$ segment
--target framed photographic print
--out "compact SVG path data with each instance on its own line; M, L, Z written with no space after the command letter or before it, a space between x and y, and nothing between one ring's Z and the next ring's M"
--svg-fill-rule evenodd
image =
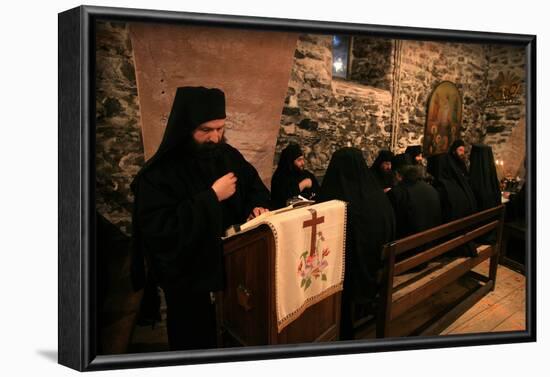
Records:
M527 35L429 29L81 6L59 14L59 362L77 371L535 341L535 68L536 37Z

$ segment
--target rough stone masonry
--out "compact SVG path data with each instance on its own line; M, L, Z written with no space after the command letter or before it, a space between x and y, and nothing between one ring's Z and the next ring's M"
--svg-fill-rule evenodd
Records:
M389 148L394 140L394 152L400 153L408 144L422 144L429 95L438 83L447 80L456 84L463 98L463 118L461 136L467 143L482 142L492 145L496 159L504 160L505 168L513 176L521 167L525 153L525 51L519 47L425 41L402 41L364 36L352 37L349 80L332 79L332 35L302 34L298 40L283 110L273 160L275 167L281 150L291 141L299 142L303 147L308 167L317 177L322 178L334 151L347 145L361 148L368 163L372 162L380 149ZM97 25L96 120L96 210L129 235L132 197L129 185L144 161L139 121L140 115L132 48L126 23L102 22ZM515 79L521 87L516 99L508 101L492 101L488 93L503 77Z

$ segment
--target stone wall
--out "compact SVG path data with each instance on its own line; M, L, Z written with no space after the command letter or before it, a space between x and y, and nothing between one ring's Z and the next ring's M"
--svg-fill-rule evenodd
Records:
M488 101L488 93L494 82L512 77L524 80L524 49L508 46L420 41L397 41L380 38L356 37L352 43L352 58L350 80L332 79L331 36L313 35L302 35L298 42L279 134L274 161L276 165L281 150L291 141L299 142L303 146L308 166L317 176L322 177L332 153L341 146L355 146L363 150L369 164L380 148L391 148L392 133L396 131L394 152L400 153L410 144L422 144L429 97L436 86L444 81L454 82L463 100L462 124L460 137L468 144L484 142L494 147L495 159L505 159L505 169L515 173L525 154L525 132L517 128L525 117L524 91L519 102L494 105ZM515 129L519 138L510 143L510 136Z
M139 122L139 107L132 51L127 25L122 23L108 22L98 22L96 30L96 166L96 209L106 218L126 234L131 234L131 204L133 199L129 185L133 178L143 164L143 147Z
M484 114L485 119L484 126L484 142L492 146L495 158L504 161L504 174L513 176L517 176L522 167L526 141L525 118L525 50L521 47L499 46L487 46L488 67L487 71L488 77L487 101ZM517 91L516 95L511 94Z
M409 144L422 144L429 97L436 86L443 81L451 81L456 85L462 96L463 105L461 137L468 144L481 141L483 134L482 130L484 102L487 85L486 72L486 55L484 46L475 44L450 43L415 41L402 41L400 72L399 111L397 142L396 150L401 151Z
M463 97L463 113L461 137L468 143L485 142L493 147L496 159L504 160L505 170L512 175L520 169L525 155L525 55L523 49L508 46L414 41L395 41L362 37L354 42L352 64L360 73L350 73L358 81L332 80L332 36L305 34L298 38L290 72L273 161L274 170L281 150L291 141L299 142L303 147L309 169L322 178L333 152L344 146L354 146L363 150L367 163L371 164L380 148L390 148L392 136L392 102L398 106L396 152L401 152L408 144L422 144L428 99L436 85L446 80L456 83ZM100 213L126 233L130 232L130 216L132 196L128 186L143 163L143 149L132 47L126 25L109 22L97 24L97 105L96 179L97 207ZM519 79L522 85L519 99L501 102L489 99L492 88L503 80ZM394 62L395 46L400 46L399 62ZM379 70L368 70L368 66L380 66ZM393 90L398 97L394 102Z
M352 43L351 68L350 80L361 84L381 89L392 90L393 72L394 65L393 64L394 40L382 38L360 36L354 38Z
M388 146L391 130L390 118L391 96L389 91L369 87L351 82L332 80L332 36L308 35L300 36L297 44L291 76L282 116L280 132L277 142L274 164L275 169L281 151L291 140L302 144L308 167L318 178L323 176L333 152L344 146L352 146L362 149L368 164L372 162L379 149Z

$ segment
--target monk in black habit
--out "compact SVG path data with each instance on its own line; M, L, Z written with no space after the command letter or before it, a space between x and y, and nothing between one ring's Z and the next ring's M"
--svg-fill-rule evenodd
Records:
M381 251L384 244L394 239L395 233L395 221L391 204L371 172L368 168L361 151L355 148L344 148L335 152L332 157L323 180L319 199L323 201L337 199L348 202L347 216L344 289L342 299L340 339L353 339L353 329L351 307L352 301L368 307L372 306L378 291L376 276L381 264Z
M470 155L470 181L473 193L474 193L479 211L495 207L501 204L501 193L491 146L480 144L473 144ZM494 231L476 240L476 242L485 243L492 243L496 242L496 231Z
M222 141L225 121L225 96L221 90L198 87L182 87L177 90L162 142L154 156L148 161L135 178L132 187L135 197L133 217L133 235L135 260L139 262L141 254L146 258L149 272L164 291L167 305L167 326L170 350L202 349L216 346L216 332L215 309L211 299L211 292L222 290L224 286L224 275L221 238L226 228L233 224L238 224L265 211L269 200L269 192L260 179L256 170L236 149ZM143 270L143 258L141 266L137 263L133 273L139 276L139 269ZM135 279L139 287L140 279Z
M512 221L517 222L521 224L525 224L526 220L527 211L526 203L526 189L528 184L529 184L527 175L525 181L519 192L509 196L509 200L506 204L506 221Z
M476 212L477 208L476 200L470 184L465 163L460 155L463 155L464 150L462 141L455 141L448 153L444 153L428 157L428 173L432 175L434 179L433 185L436 188L440 195L443 218L444 223L467 216ZM461 151L456 151L461 147Z
M394 155L391 151L387 150L381 150L370 168L375 178L382 189L386 192L392 187L394 178L393 173L391 167L391 162Z
M398 182L387 194L393 207L396 219L396 227L397 239L426 230L441 224L442 220L441 207L440 199L437 190L427 183L422 180L422 173L421 166L411 164L407 154L397 155L392 164Z
M411 162L413 165L422 165L423 156L422 153L422 149L421 145L411 145L406 147L405 154L406 154L410 156Z
M491 147L487 145L479 144L473 144L470 155L470 180L472 189L476 199L479 211L495 207L501 204L501 194L499 182L496 171L495 163Z
M280 208L286 206L286 201L291 198L299 195L307 199L315 200L319 190L319 185L314 175L305 169L305 161L302 150L298 144L294 143L289 143L288 147L282 150L277 167L273 175L271 183L271 195L274 208Z
M451 157L451 162L454 166L461 173L464 178L468 180L469 178L468 168L467 168L466 164L465 145L463 141L457 138L452 144L448 152Z

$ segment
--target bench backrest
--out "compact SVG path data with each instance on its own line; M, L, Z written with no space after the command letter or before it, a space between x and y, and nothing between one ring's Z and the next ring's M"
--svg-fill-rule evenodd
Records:
M377 323L377 337L387 336L391 320L461 276L483 260L491 257L489 280L494 280L496 276L497 261L501 243L504 220L504 205L501 205L401 239L387 244L382 248L381 290L380 294ZM405 296L393 301L393 288L394 276L407 271L417 266L430 261L492 231L496 231L496 243L486 249L476 257L469 258L422 288ZM396 257L408 251L421 249L421 251L396 263Z

